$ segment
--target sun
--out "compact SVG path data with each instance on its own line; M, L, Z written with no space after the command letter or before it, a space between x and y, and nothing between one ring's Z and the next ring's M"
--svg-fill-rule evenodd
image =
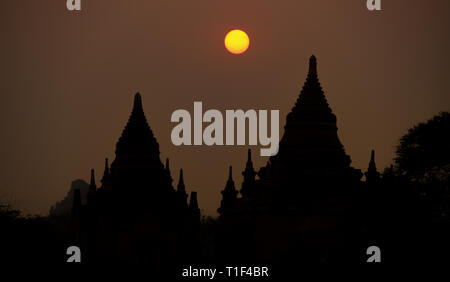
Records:
M225 46L228 51L233 54L241 54L245 52L248 49L249 45L249 37L244 31L236 29L227 33L224 40Z

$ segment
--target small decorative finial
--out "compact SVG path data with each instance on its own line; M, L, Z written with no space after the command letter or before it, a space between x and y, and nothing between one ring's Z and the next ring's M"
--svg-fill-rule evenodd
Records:
M91 178L90 183L91 185L95 185L95 174L94 169L91 169Z
M94 169L91 169L91 178L89 187L89 191L95 191L96 189L95 178Z
M368 170L376 171L375 156L375 151L373 150L371 150L371 158L369 163L369 167Z
M135 95L134 99L133 110L142 110L142 99L140 94L139 92Z
M183 176L183 171L184 170L180 169L179 180L177 187L177 190L180 192L185 192L186 189L185 188Z
M229 166L229 180L232 180L232 166Z
M317 60L315 56L313 54L310 58L309 63L309 71L310 75L312 73L317 73Z
M251 157L251 149L248 149L248 159L246 165L246 171L250 171L248 170L252 171L253 169L253 165Z
M368 167L367 171L365 174L366 178L366 182L370 184L373 184L377 182L379 178L379 174L380 175L377 170L375 160L375 151L373 150L371 150L371 158Z

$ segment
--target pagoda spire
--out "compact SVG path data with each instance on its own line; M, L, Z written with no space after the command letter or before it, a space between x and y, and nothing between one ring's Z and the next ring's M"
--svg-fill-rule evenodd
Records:
M114 190L120 189L124 193L132 193L130 189L126 189L125 183L134 183L140 187L160 187L156 190L173 190L172 183L167 175L164 165L160 157L159 145L148 123L144 113L141 94L137 93L134 98L132 110L127 123L116 145L115 158L111 165L111 186L119 187ZM153 194L155 189L136 188L137 193L141 195L140 200Z
M133 111L142 111L143 113L142 100L142 99L140 94L139 92L135 94L133 106Z
M96 187L95 178L94 169L91 169L91 178L89 187L87 196L87 200L88 206L91 206L95 201Z
M315 73L316 75L317 73L317 60L315 56L313 55L312 55L309 60L309 75L311 75Z
M229 169L229 174L227 182L225 188L221 192L222 196L221 205L218 210L219 213L223 213L225 209L227 209L235 206L236 204L237 196L238 192L235 188L235 185L232 176L232 166L230 166Z
M104 170L103 179L107 178L109 175L109 169L108 158L105 158L105 166Z
M235 188L235 186L232 175L232 166L229 166L229 173L227 182L226 186L224 190L231 191L235 191L237 192Z
M177 187L177 191L181 192L185 192L185 186L183 176L183 169L180 169L179 178L178 186Z
M322 183L327 187L329 181L337 174L341 176L338 181L356 183L361 177L363 173L350 167L351 161L338 137L336 117L333 113L328 103L318 77L318 60L313 54L309 59L308 71L306 79L294 106L286 118L286 123L283 136L280 141L278 154L270 158L265 168L260 170L260 181L268 183L278 183L290 187L300 187L299 183ZM317 175L330 175L330 177L317 177ZM297 189L292 189L293 194L297 193ZM302 188L302 190L310 188Z
M240 191L243 197L246 197L252 195L254 191L255 183L255 177L257 173L254 169L251 157L251 149L248 149L248 156L245 170L242 173L244 179L242 183L242 187Z
M253 170L253 165L251 155L251 149L248 149L248 156L246 166L246 170Z
M366 178L366 182L371 185L376 183L377 181L378 183L379 175L380 175L378 171L377 170L375 160L375 152L373 149L371 152L371 157L369 163L367 172L365 174Z
M183 177L183 171L184 170L180 169L179 177L179 181L178 183L176 192L177 198L178 203L180 208L184 209L188 207L188 205L187 201L188 195L186 192L186 190Z
M373 149L371 152L371 158L369 164L369 168L367 169L371 170L375 170L376 172L375 156L375 152Z
M142 105L142 99L140 93L136 93L134 100L132 111L127 123L116 145L116 159L124 159L138 163L145 162L151 162L156 166L161 166L163 168L162 164L159 158L159 146L149 125L145 116Z
M294 113L296 118L304 120L308 119L314 121L326 121L331 123L336 122L336 118L332 112L326 99L318 77L317 64L317 60L313 54L309 60L309 69L306 81L296 102L292 110L291 117ZM292 120L292 117L288 118Z
M105 190L110 190L111 186L110 179L110 170L108 158L105 158L105 164L103 176L101 180L102 185L102 189Z
M89 191L94 191L96 190L95 175L94 169L91 169L91 176L89 188Z

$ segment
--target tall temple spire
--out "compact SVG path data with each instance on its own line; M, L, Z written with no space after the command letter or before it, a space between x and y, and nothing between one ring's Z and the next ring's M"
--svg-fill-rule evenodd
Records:
M253 165L251 155L251 149L248 149L248 156L246 165L246 169L253 169Z
M179 181L178 183L176 192L177 198L178 207L182 209L184 209L188 207L188 205L187 201L188 195L186 192L186 190L183 177L183 171L184 170L180 169L179 177Z
M96 190L95 175L94 169L91 169L91 175L90 182L89 191L94 191Z
M134 98L133 111L143 111L142 103L142 99L140 93L138 92L135 96Z
M106 157L101 187L96 189L94 169L91 170L91 177L86 206L81 204L80 189L72 189L74 196L72 212L74 233L80 240L75 241L76 245L85 247L90 262L103 258L97 255L103 253L110 254L122 261L146 261L150 262L163 260L167 255L158 253L146 254L136 254L133 248L129 248L128 244L133 237L135 230L128 228L130 223L143 227L152 239L154 235L163 240L140 240L144 249L154 249L157 244L164 244L166 235L175 237L176 241L168 254L172 253L172 249L177 253L184 256L186 249L182 246L191 238L190 234L196 232L200 221L200 211L198 207L197 196L194 192L191 199L192 211L188 207L187 195L183 179L183 171L180 172L180 181L177 192L173 188L168 157L164 165L160 158L159 146L148 123L143 110L142 97L138 92L134 97L131 113L119 139L116 145L115 157L110 166ZM124 240L101 244L102 239L115 238L119 235L125 235ZM117 247L123 249L123 254L116 254ZM151 215L151 220L141 215ZM126 256L131 252L133 256Z
M222 196L221 205L218 210L219 213L223 213L224 209L230 208L235 206L237 198L238 191L235 189L235 185L232 176L232 166L230 166L229 169L229 174L227 182L225 188L221 192Z
M232 175L232 166L229 166L229 170L227 183L225 189L226 190L231 190L229 191L235 190L235 186Z
M248 155L247 160L246 167L242 174L244 178L242 185L242 187L240 191L243 197L251 196L253 194L255 186L255 177L257 173L254 169L251 157L251 149L248 149Z
M88 191L87 198L88 205L93 203L95 201L96 187L95 178L94 169L91 169L91 178L89 187Z
M143 110L141 94L137 93L134 98L133 109L126 125L116 146L116 157L124 159L141 160L156 162L161 163L159 159L159 146L148 123Z
M375 152L373 149L371 152L371 158L369 164L369 169L373 169L376 170L375 157Z
M103 179L104 179L109 176L109 169L108 158L105 158L105 166L104 170Z
M290 115L288 115L289 121L293 120L291 115L295 115L297 119L320 121L324 121L332 123L336 123L336 118L330 109L319 81L317 69L317 59L313 54L309 60L309 69L306 81L296 102Z
M103 176L101 180L102 185L102 189L105 191L107 190L109 191L111 187L110 184L110 171L108 158L105 158L105 163L104 172Z
M313 55L312 55L309 60L309 74L317 73L317 61L315 56Z
M116 145L115 158L110 167L110 184L108 189L114 193L120 193L120 199L127 197L133 199L127 202L129 209L145 207L147 209L159 209L163 203L159 200L158 196L165 197L169 193L173 192L172 181L160 157L159 145L147 121L143 108L142 97L138 92L134 97L131 113L119 139Z
M184 192L185 190L185 186L183 176L183 169L180 169L179 180L177 188L177 191Z
M363 173L350 167L351 161L338 137L336 117L329 106L318 77L318 61L315 56L310 56L307 77L294 106L286 118L286 123L284 133L279 143L279 150L277 155L271 157L266 167L260 170L260 180L268 185L275 182L290 187L301 187L300 183L307 183L323 182L325 186L330 186L324 182L332 181L333 177L338 176L344 182L358 182ZM317 175L328 175L331 177L317 177Z
M371 184L375 184L378 180L380 175L378 171L377 170L375 162L375 152L373 149L371 152L371 157L369 163L367 172L365 174L366 178L366 182L371 185Z

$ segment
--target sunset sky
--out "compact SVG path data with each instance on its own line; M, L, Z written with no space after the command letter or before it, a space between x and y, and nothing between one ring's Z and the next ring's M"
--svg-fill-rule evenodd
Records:
M229 165L233 166L236 185L240 188L248 146L173 146L169 135L175 124L170 122L171 113L179 108L193 112L193 101L202 101L204 109L253 109L280 110L280 138L283 133L285 117L294 104L306 77L309 57L313 54L317 56L319 77L330 105L338 120L339 136L355 167L366 171L371 149L375 149L377 167L381 170L391 163L398 140L412 126L450 108L450 0L410 0L382 1L382 11L371 12L366 9L365 0L291 0L226 1L206 0L177 1L121 0L82 0L82 12L73 12L66 10L65 1L43 0L1 0L0 5L0 125L2 133L0 151L0 199L27 213L47 214L51 205L65 196L72 181L79 178L88 180L91 168L96 169L98 182L103 170L104 158L114 159L115 145L130 115L134 93L140 92L148 121L160 145L161 159L170 158L172 174L177 184L179 168L183 168L186 189L198 191L199 204L204 214L215 215L220 199L220 192L225 186ZM250 48L242 55L233 55L224 48L224 36L232 29L244 29L250 37ZM268 160L254 153L254 162L257 169Z

